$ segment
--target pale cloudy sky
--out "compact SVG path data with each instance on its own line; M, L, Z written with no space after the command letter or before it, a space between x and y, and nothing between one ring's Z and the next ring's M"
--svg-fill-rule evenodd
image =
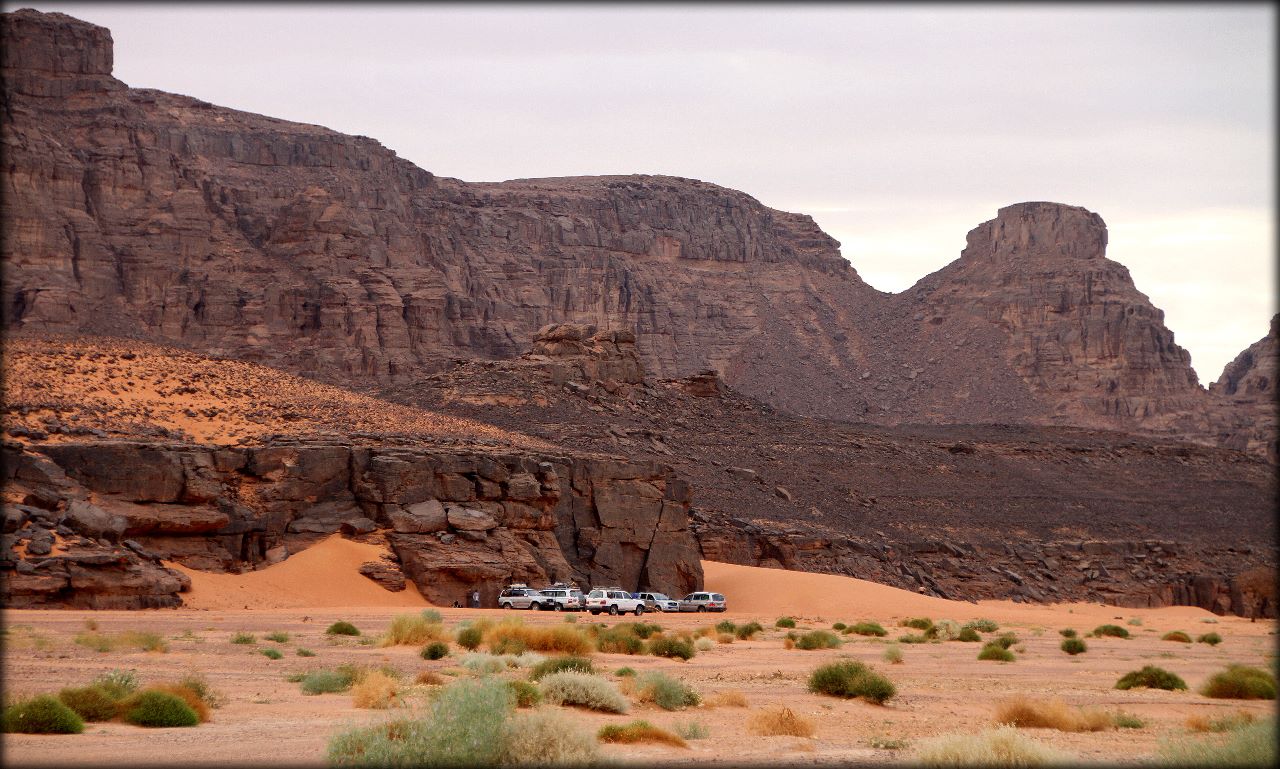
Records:
M1110 228L1109 256L1129 267L1140 290L1153 299L1206 384L1243 348L1264 335L1276 305L1274 265L1275 16L1274 5L763 5L544 5L148 5L34 3L108 27L115 37L115 75L128 84L193 95L221 105L370 136L429 171L472 181L587 174L658 173L696 178L745 191L771 207L812 214L868 283L896 292L958 257L967 231L1011 202L1048 200L1083 206L1101 214Z

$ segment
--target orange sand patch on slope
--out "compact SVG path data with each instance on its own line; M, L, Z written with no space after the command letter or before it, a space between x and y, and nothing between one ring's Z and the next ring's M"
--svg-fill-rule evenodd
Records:
M351 541L335 535L263 570L239 574L224 574L196 571L175 563L164 564L191 577L191 591L182 595L185 607L200 609L267 609L346 606L357 607L420 607L430 605L410 581L404 591L391 593L357 571L362 563L378 560L385 551L383 547Z
M851 621L867 618L897 619L922 616L960 620L988 618L1001 622L1054 624L1070 621L1083 625L1113 622L1117 616L1142 618L1146 620L1191 621L1215 616L1210 612L1194 607L1180 606L1155 609L1137 609L1086 603L1041 605L1016 603L1007 600L970 602L941 599L851 577L745 566L702 560L705 588L726 594L730 613L744 613L768 617L789 616ZM1238 621L1248 624L1245 618L1218 618L1220 622Z

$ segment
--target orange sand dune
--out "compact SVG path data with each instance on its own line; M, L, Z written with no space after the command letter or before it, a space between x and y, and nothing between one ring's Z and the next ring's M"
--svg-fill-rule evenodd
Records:
M850 621L862 619L891 620L915 616L926 616L936 619L948 618L962 621L982 617L1004 622L1058 623L1069 617L1094 623L1111 622L1118 616L1170 621L1195 619L1214 616L1203 609L1183 606L1154 609L1134 609L1086 603L1043 605L1014 603L1008 600L971 602L946 600L850 577L744 566L702 560L706 589L725 593L731 613L753 614L773 619L782 615ZM1249 622L1242 618L1218 618L1223 621Z
M411 581L403 592L390 592L359 573L358 568L362 563L378 560L385 548L351 541L336 534L283 561L261 570L237 575L196 571L174 563L165 564L190 576L192 583L191 590L182 596L186 607L200 609L266 609L345 606L354 607L419 607L429 605Z

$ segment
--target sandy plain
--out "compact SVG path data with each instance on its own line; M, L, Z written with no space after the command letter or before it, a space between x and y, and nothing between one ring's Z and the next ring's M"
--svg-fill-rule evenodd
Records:
M695 719L708 729L709 737L690 741L688 749L648 745L604 745L603 754L626 763L764 763L809 764L910 762L913 744L942 733L975 733L993 725L997 702L1017 694L1138 715L1146 727L1090 733L1026 730L1034 739L1074 754L1083 764L1147 763L1165 738L1223 739L1218 735L1190 734L1185 720L1194 715L1216 717L1244 710L1260 717L1275 714L1275 702L1212 700L1195 692L1202 682L1230 662L1270 667L1275 663L1276 622L1220 617L1189 607L1136 610L1091 604L1029 605L1002 601L963 603L927 597L855 579L704 562L707 588L726 593L732 609L725 614L646 615L645 619L671 629L757 620L769 629L755 640L719 644L686 662L646 656L595 654L598 669L661 670L686 681L707 698L731 689L744 693L750 707L701 706L676 713L634 703L626 716L568 710L585 729L643 718L666 728ZM456 668L457 655L430 662L419 658L417 646L381 647L356 639L327 637L323 630L339 618L355 623L369 639L385 629L393 616L429 605L415 592L387 593L353 571L376 547L333 538L268 569L240 576L195 574L187 608L150 612L5 610L4 678L6 700L83 684L108 669L134 669L145 684L199 672L228 699L209 722L192 729L144 729L120 723L89 724L80 736L3 735L4 763L10 766L323 766L327 740L343 729L405 713L353 708L350 693L305 696L287 675L347 663L394 666L410 679L420 670ZM908 631L897 622L912 615L959 620L990 618L1022 638L1016 663L977 661L978 644L954 642L901 645L904 663L890 664L881 659L887 642ZM899 695L882 706L809 694L805 684L812 668L840 657L865 661L894 681ZM849 635L838 650L787 650L776 617L795 616L801 630L874 619L891 632L885 640ZM135 629L159 633L168 641L168 652L94 651L73 642L91 620L103 634ZM813 738L753 736L745 726L750 713L783 704L818 725ZM1185 678L1190 691L1115 690L1117 677L1148 664L1163 666ZM1089 638L1089 652L1072 658L1059 650L1061 627L1085 633L1105 622L1129 628L1132 639ZM1160 641L1161 634L1179 628L1194 636L1213 630L1224 638L1219 646ZM511 611L439 608L448 626L479 616L503 617ZM562 623L567 615L550 612L516 612L527 624ZM257 635L256 645L232 645L230 638L241 630ZM288 643L269 643L262 636L276 630L290 634ZM618 622L620 618L579 614L576 622ZM274 661L258 652L271 645L286 656ZM297 657L297 647L312 649L316 657ZM875 747L887 740L901 741L902 748ZM410 694L409 708L423 701Z

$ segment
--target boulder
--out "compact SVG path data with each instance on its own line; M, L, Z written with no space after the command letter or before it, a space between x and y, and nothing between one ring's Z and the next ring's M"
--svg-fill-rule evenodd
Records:
M432 499L402 507L388 504L384 509L386 516L395 531L402 533L431 533L447 529L449 522L444 506L437 500Z
M457 505L447 505L445 509L449 526L458 531L487 531L497 527L498 523L493 517L482 511Z

